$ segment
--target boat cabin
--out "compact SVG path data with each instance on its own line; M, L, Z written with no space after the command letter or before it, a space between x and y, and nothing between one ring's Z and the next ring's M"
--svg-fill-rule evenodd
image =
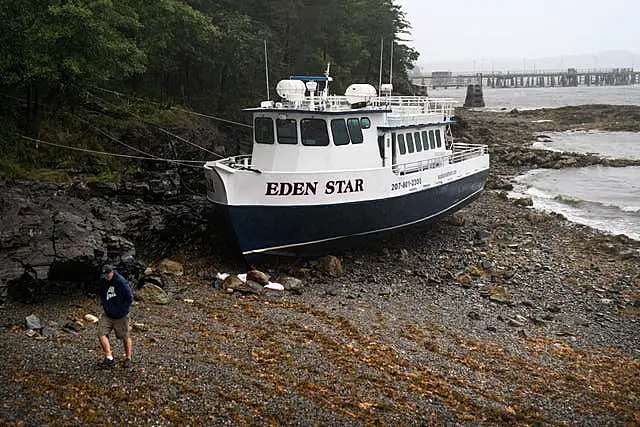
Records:
M423 162L451 153L451 138L447 130L454 104L436 105L426 97L377 96L374 86L358 84L349 86L344 96L328 96L325 89L320 96L316 96L315 86L303 83L299 80L283 80L277 85L283 102L274 103L270 101L262 103L261 107L245 109L253 114L253 150L250 167L258 170L288 172L369 169L393 166L395 173L408 173L415 169L424 168ZM316 76L312 83L325 78Z

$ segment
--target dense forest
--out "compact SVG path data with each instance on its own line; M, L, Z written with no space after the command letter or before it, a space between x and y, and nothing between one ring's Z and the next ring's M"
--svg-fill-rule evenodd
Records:
M410 28L401 9L390 0L153 0L3 0L0 4L0 130L1 167L6 170L20 166L43 166L43 154L53 154L32 142L49 140L109 151L109 129L126 127L125 118L169 124L183 120L177 113L191 110L240 121L239 109L253 105L266 98L265 49L271 84L292 74L321 74L330 62L335 91L343 90L349 83L360 82L378 83L381 49L385 52L384 75L389 76L389 51L393 40L393 75L396 88L406 87L407 72L418 57L416 51L402 43ZM142 100L165 108L153 112L138 105Z

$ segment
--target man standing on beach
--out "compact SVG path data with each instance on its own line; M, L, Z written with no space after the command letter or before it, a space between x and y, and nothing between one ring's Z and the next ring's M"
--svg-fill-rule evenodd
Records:
M132 342L129 333L129 314L133 300L133 294L129 283L110 265L106 265L102 268L100 284L100 299L104 312L100 319L98 326L98 332L99 340L106 357L97 365L102 369L109 369L115 367L115 361L113 357L108 336L112 329L115 331L116 338L122 340L125 352L125 359L122 367L129 368L131 364Z

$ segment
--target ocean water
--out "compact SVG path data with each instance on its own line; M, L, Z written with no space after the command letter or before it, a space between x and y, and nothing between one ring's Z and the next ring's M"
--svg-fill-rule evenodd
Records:
M531 196L534 203L534 207L561 213L569 220L615 234L624 234L633 239L640 240L640 166L615 168L615 167L593 166L582 168L568 168L557 170L534 170L516 179L520 185L515 191ZM608 158L640 159L640 133L626 132L581 131L543 133L539 136L533 147L552 150L595 154Z
M555 151L566 151L587 154L595 154L602 157L624 159L635 159L640 160L640 133L634 132L614 132L592 131L576 130L578 131L558 132L554 132L539 134L537 140L533 145L534 148L545 149Z
M582 168L568 168L557 170L538 169L516 178L517 184L513 195L530 195L536 209L561 213L569 220L614 234L623 234L640 241L640 166L617 168L600 166ZM591 104L640 105L640 85L630 86L583 86L567 88L504 88L500 89L484 88L485 110L500 111L546 108ZM640 159L640 133L628 132L582 131L563 132L540 132L537 139L531 143L533 147L557 151L588 153L610 158ZM452 97L462 105L466 94L466 88L432 90L429 95L435 97Z
M640 240L640 166L619 168L599 166L592 166L583 168L568 168L555 170L537 169L516 178L517 184L513 193L529 195L534 203L534 208L563 214L568 220L614 234L623 234L633 239Z
M521 110L528 109L551 108L580 105L593 104L628 105L640 105L640 84L631 86L595 86L527 88L497 88L483 87L483 94L486 105L483 109L490 110L511 110L515 108ZM448 97L457 100L459 106L463 106L466 95L466 87L462 88L437 89L428 91L430 97Z

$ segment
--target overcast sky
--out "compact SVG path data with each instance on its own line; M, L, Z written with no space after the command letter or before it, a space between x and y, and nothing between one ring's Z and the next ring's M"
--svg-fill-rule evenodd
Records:
M520 60L581 54L596 54L603 51L620 50L640 53L640 0L467 0L445 1L421 0L393 0L400 5L412 27L409 38L413 40L413 45L420 53L418 64L424 63L463 60L486 61L490 58Z

